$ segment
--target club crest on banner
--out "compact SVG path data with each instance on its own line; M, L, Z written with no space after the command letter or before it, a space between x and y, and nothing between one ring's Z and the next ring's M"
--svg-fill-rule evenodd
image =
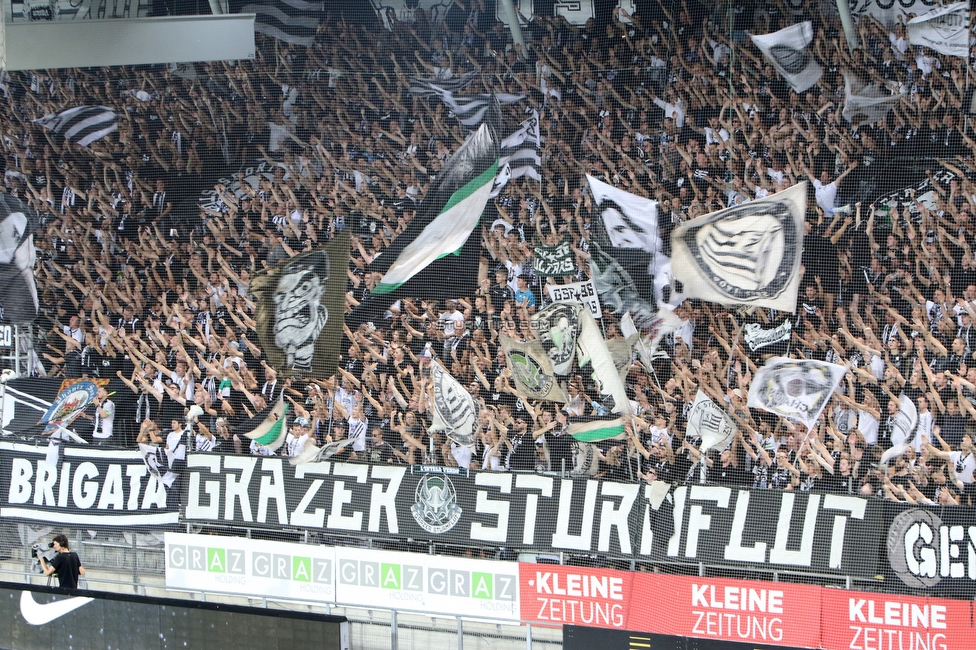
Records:
M697 218L676 229L672 239L674 263L671 267L684 285L687 295L725 304L754 304L790 311L795 309L806 193L806 185L802 184L762 200L754 201Z
M554 383L554 379L550 376L543 374L540 364L530 355L523 351L513 350L508 353L509 366L516 378L534 392L539 393L546 393L550 391Z
M565 375L569 373L576 354L577 340L580 324L581 304L565 303L554 303L534 316L532 319L545 351L553 366L554 372L559 375Z
M895 515L889 528L886 544L890 566L895 573L907 586L917 589L924 589L936 586L941 580L938 564L940 530L944 527L942 521L934 511L913 508Z
M62 388L57 397L37 424L46 424L45 434L57 431L60 426L67 426L77 418L87 407L95 397L98 391L98 386L90 380L66 381L62 383Z
M775 60L783 69L792 74L798 74L804 70L810 61L810 57L805 51L795 49L785 45L775 45L770 48L770 53Z
M431 365L431 377L433 381L434 421L431 431L443 430L448 438L461 445L470 446L475 445L474 432L478 418L478 407L471 394L438 363L434 361Z
M748 407L759 408L783 417L794 419L810 427L814 424L847 371L846 367L824 362L809 360L799 361L781 357L774 357L755 375L749 390Z
M447 476L428 474L419 481L415 493L415 502L411 509L412 516L423 529L431 533L438 534L450 531L460 519L462 514L462 509L458 506L456 489L451 481Z

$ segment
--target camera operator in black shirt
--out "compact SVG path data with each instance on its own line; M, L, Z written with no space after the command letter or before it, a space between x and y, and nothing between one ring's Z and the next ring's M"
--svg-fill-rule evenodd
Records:
M67 537L62 534L58 534L50 545L57 553L48 564L42 554L38 552L38 557L44 574L49 576L56 572L61 588L77 589L79 576L84 576L86 572L77 553L70 551Z

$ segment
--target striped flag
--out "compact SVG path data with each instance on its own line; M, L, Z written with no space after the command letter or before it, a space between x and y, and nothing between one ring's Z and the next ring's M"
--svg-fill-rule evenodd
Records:
M536 180L541 180L541 158L539 152L541 140L540 136L538 112L533 109L530 118L522 122L516 131L502 141L500 153L499 168L509 165L509 178L517 178L527 175Z
M437 94L441 91L453 93L463 89L476 79L479 73L474 72L469 72L461 75L442 78L434 78L430 79L418 77L411 78L408 90L409 93L416 96L428 96Z
M255 32L265 34L279 40L296 45L311 46L319 23L324 15L324 2L307 2L303 0L267 0L263 2L245 4L242 13L255 13Z
M566 431L576 440L580 442L596 442L606 440L626 438L626 430L623 416L581 416L568 418L569 426Z
M82 146L87 146L93 142L102 138L118 129L117 114L115 110L104 106L79 106L32 121L60 135L66 140Z
M483 122L494 97L502 105L512 104L525 98L525 95L517 95L502 93L493 95L485 94L463 97L456 97L454 93L437 85L431 84L430 88L439 95L444 103L463 125L473 129Z
M498 143L495 130L499 115L497 101L492 115L447 161L433 182L415 217L408 226L370 266L370 271L383 273L382 280L348 318L347 322L352 328L378 315L397 299L396 293L430 299L441 299L463 295L477 284L477 273L481 244L481 235L477 228L487 203L498 168Z

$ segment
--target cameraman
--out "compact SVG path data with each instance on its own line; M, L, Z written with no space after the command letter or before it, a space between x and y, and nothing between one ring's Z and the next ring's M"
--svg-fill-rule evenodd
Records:
M61 588L77 589L79 576L84 576L86 572L77 553L70 551L67 536L60 534L53 538L52 547L57 552L49 565L42 554L38 552L38 557L44 574L49 576L56 572Z

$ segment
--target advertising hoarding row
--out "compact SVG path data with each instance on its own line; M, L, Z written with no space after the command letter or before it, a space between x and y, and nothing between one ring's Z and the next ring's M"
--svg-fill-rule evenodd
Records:
M237 538L166 533L166 584L169 589L213 591L257 598L270 597L317 603L418 612L425 614L552 626L573 626L707 640L717 643L747 643L752 647L821 648L828 650L968 650L976 633L974 602L839 590L810 585L620 571L610 569L496 561L349 547L330 547Z

